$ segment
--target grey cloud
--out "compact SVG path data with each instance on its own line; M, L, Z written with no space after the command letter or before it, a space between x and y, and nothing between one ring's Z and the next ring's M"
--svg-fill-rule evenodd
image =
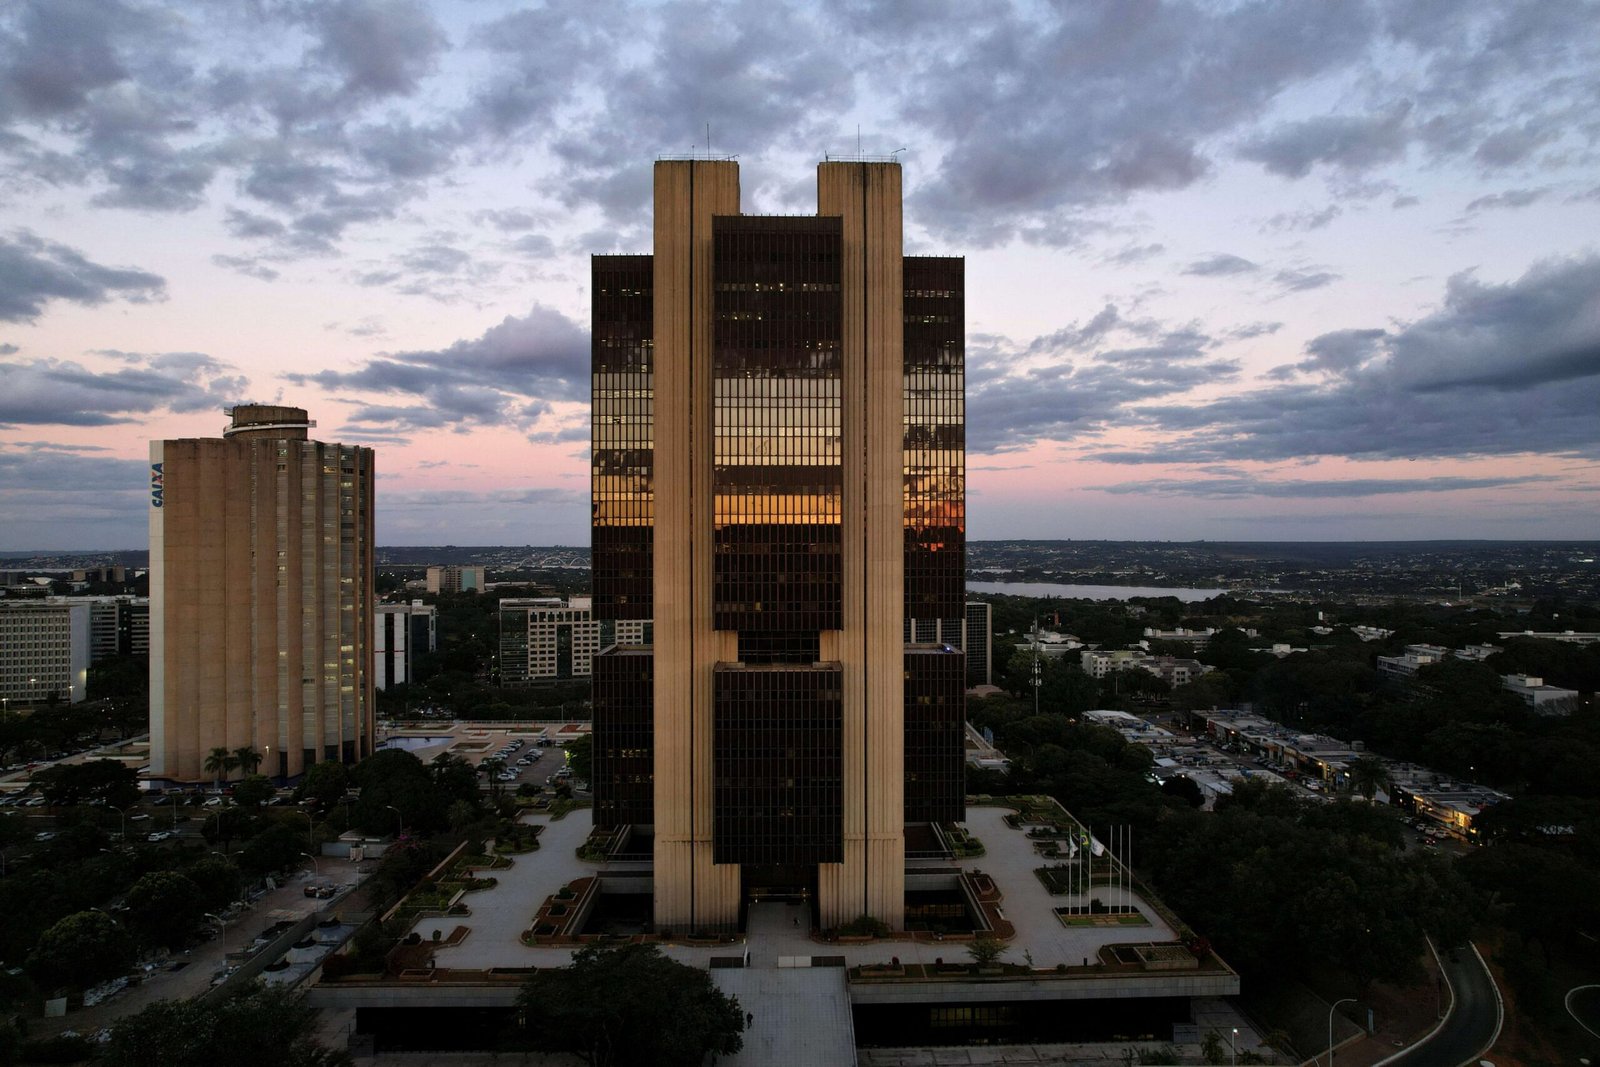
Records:
M508 317L476 339L461 341L441 350L396 353L369 360L355 371L286 375L294 384L315 384L329 390L381 393L414 398L426 403L393 405L363 404L351 418L356 423L412 429L425 429L511 422L532 417L524 406L530 401L582 401L589 391L589 346L587 332L557 311L537 304L525 317Z
M1092 435L1125 419L1136 404L1184 392L1200 385L1234 380L1240 368L1233 360L1205 358L1214 340L1192 327L1168 327L1148 319L1127 319L1109 304L1086 323L1072 325L1020 345L1001 337L976 335L968 338L967 419L969 449L973 455L1020 449L1044 439L1062 440ZM1139 338L1149 343L1117 346L1110 341L1118 337ZM1036 365L1042 357L1051 360L1047 365L1019 366L1023 360Z
M1381 351L1381 343L1388 335L1384 329L1347 329L1322 334L1308 342L1305 349L1310 358L1289 368L1278 368L1282 370L1326 372L1337 375L1348 375ZM1287 376L1274 371L1274 377Z
M1413 195L1403 195L1395 198L1391 204L1391 208L1396 209L1401 209L1416 206L1421 203L1420 198Z
M0 343L0 355L9 355L14 354L20 350L19 346L9 343Z
M13 445L0 445L0 492L35 491L42 493L113 492L121 490L142 493L148 489L148 468L143 461L112 458L96 452L89 452L42 442L20 442Z
M95 306L117 297L136 303L165 298L165 280L158 275L131 268L114 268L92 262L76 249L40 238L25 230L0 239L0 322L34 322L52 300Z
M1289 178L1304 178L1316 164L1323 163L1354 170L1359 170L1398 159L1404 154L1408 141L1407 120L1412 108L1410 102L1404 102L1384 113L1362 116L1321 116L1282 125L1270 133L1249 140L1238 150L1241 157L1262 164L1267 170Z
M93 91L119 82L128 77L115 37L148 28L150 17L121 3L80 0L36 0L18 6L16 36L7 41L0 73L0 115L9 110L31 117L54 117L82 108Z
M413 0L322 0L307 7L321 40L314 54L342 74L344 92L351 95L381 97L414 93L423 77L428 74L449 42L427 8Z
M224 224L231 235L240 238L269 238L281 236L285 231L284 225L273 219L231 207L225 211Z
M1542 189L1513 189L1500 193L1483 196L1468 203L1465 210L1470 213L1486 210L1507 209L1514 209L1528 206L1543 199L1548 190Z
M474 213L472 217L477 221L488 224L504 232L524 231L534 229L544 224L544 220L527 211L511 209L485 210Z
M183 412L219 407L237 397L249 384L228 365L198 353L141 354L104 353L125 365L119 369L90 368L78 363L48 359L14 363L0 362L0 425L48 425L101 426L127 422L160 410Z
M397 179L412 180L427 178L445 171L452 163L457 145L455 132L441 126L421 126L405 120L392 120L384 124L366 127L355 132L351 138L357 155L375 171Z
M544 259L554 256L556 252L555 245L549 238L541 234L527 234L514 241L511 246L513 250L520 254L534 258Z
M280 276L278 271L266 265L256 258L215 254L210 258L214 264L263 281L274 281Z
M1253 272L1259 269L1259 265L1247 259L1231 254L1221 253L1204 260L1193 262L1182 270L1182 274L1200 276L1222 276Z
M1344 210L1336 204L1330 204L1319 210L1308 209L1290 213L1279 213L1266 220L1265 227L1268 231L1309 231L1325 227L1342 214Z
M1151 243L1142 245L1129 245L1118 251L1107 255L1103 258L1103 262L1124 266L1132 265L1147 261L1165 251L1165 245L1158 243Z
M1256 337L1274 334L1281 330L1285 324L1281 322L1256 322L1229 329L1227 336L1233 340L1248 340Z
M1352 61L1368 44L1375 27L1365 4L1334 2L1314 5L1263 3L1244 9L1177 3L1157 5L1062 5L1037 21L1024 16L1021 8L998 5L959 5L935 46L921 47L907 70L905 55L876 53L877 67L894 71L904 116L949 141L941 167L912 198L916 211L934 214L942 228L964 238L996 243L1028 230L1047 240L1065 231L1056 222L1084 204L1120 201L1138 190L1182 188L1207 172L1200 143L1252 119L1286 87ZM990 206L981 221L970 207L976 202Z
M1523 162L1537 149L1556 140L1560 133L1559 129L1530 122L1519 125L1508 126L1492 133L1481 142L1474 153L1474 157L1482 164L1492 167L1507 167Z
M1306 269L1284 269L1274 274L1274 281L1286 290L1294 292L1321 288L1339 280L1341 275L1326 270Z
M1370 458L1421 458L1549 453L1600 456L1600 424L1593 415L1600 402L1600 256L1544 262L1511 283L1486 284L1465 273L1449 279L1441 309L1412 323L1395 326L1380 339L1373 332L1343 331L1321 338L1323 351L1358 359L1363 345L1378 345L1379 352L1328 384L1291 383L1238 394L1207 404L1144 405L1128 412L1121 423L1168 436L1165 443L1137 452L1109 452L1097 458L1115 462L1219 462L1286 459L1330 455Z

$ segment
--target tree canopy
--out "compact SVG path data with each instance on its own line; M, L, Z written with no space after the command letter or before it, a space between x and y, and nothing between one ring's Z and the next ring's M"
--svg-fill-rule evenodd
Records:
M118 1021L102 1054L96 1061L97 1067L213 1067L221 1061L236 1067L346 1067L353 1062L346 1051L325 1049L314 1040L316 1014L297 995L281 989L256 985L217 1003L198 999L160 1001Z
M700 1067L708 1054L731 1055L743 1047L744 1014L736 998L719 992L707 971L671 960L649 944L608 949L586 947L577 951L569 968L539 970L530 975L519 997L519 1007L540 1022L532 1040L537 1048L575 1053L592 1067L609 1067L614 1064L655 1064L664 1067Z
M64 986L82 989L122 974L131 966L135 958L135 946L132 938L124 928L103 911L87 910L68 915L42 933L27 961L27 967L41 985L47 988Z

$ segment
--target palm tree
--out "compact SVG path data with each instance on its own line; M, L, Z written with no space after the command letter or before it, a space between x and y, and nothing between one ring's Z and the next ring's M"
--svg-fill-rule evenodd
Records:
M1376 757L1370 756L1360 756L1350 762L1347 768L1353 788L1360 793L1369 803L1373 800L1377 790L1387 789L1391 782L1385 763Z
M505 762L501 759L492 757L483 761L481 765L488 777L491 802L497 804L504 792L504 787L498 777L505 769Z
M225 747L218 747L212 748L203 765L204 770L214 774L214 784L219 790L222 778L239 766L238 756Z
M247 745L233 750L235 765L242 769L246 776L255 773L264 760L264 756L252 746Z

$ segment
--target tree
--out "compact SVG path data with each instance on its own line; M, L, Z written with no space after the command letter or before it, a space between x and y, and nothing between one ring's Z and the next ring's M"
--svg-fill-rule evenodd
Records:
M247 809L258 809L274 795L276 790L269 779L261 774L249 774L234 787L234 799L236 804Z
M525 982L517 1004L529 1017L540 1020L532 1042L540 1049L574 1052L591 1067L647 1063L673 1067L698 1067L708 1054L731 1055L743 1047L742 1033L746 1021L737 999L719 992L707 971L666 958L655 945L646 944L610 949L586 947L576 952L569 968L536 970Z
M463 801L475 807L481 805L481 796L478 786L478 774L472 764L464 758L446 752L438 755L429 765L429 771L437 788L445 797L455 801Z
M71 913L43 932L27 960L27 967L42 986L82 989L125 973L135 960L135 945L129 933L110 916L96 909Z
M592 781L592 765L593 743L592 734L580 734L565 747L567 764L576 780L587 782Z
M981 967L989 966L999 960L1006 950L1006 946L987 931L979 933L968 946L968 952L975 964Z
M230 1067L347 1067L353 1062L346 1051L328 1049L315 1042L316 1013L297 995L279 988L256 985L220 1002L193 1000L159 1001L116 1022L102 1054L96 1060L97 1067L214 1067L223 1049Z
M238 766L238 759L236 755L225 747L218 746L211 749L203 765L205 771L214 774L214 785L220 790L222 779Z
M505 761L497 757L492 757L481 762L481 769L487 778L489 785L489 794L491 803L498 805L504 793L504 784L500 781L499 776L505 769Z
M1186 775L1175 775L1164 780L1161 787L1162 793L1174 797L1195 808L1203 807L1205 800L1204 792L1199 785Z
M201 911L219 911L238 898L241 883L239 869L233 862L220 856L208 855L185 868L182 873L197 889L201 895Z
M123 809L139 799L137 771L118 761L99 759L77 764L60 764L35 772L33 779L49 803L55 806L68 807L83 804L102 804Z
M295 792L299 798L312 800L321 811L326 812L342 799L350 784L349 772L342 762L335 761L324 761L312 765L306 772Z
M275 821L249 839L239 851L239 864L243 870L259 875L288 868L296 864L305 850L305 839L299 829L282 822Z
M233 755L235 766L241 769L245 775L252 775L257 771L264 759L264 755L253 747L248 745L233 749Z
M206 895L187 876L169 871L153 871L141 877L129 890L126 897L129 923L144 944L172 949L180 947L192 936L208 903Z
M1360 756L1350 762L1347 767L1352 787L1370 803L1378 791L1389 787L1390 779L1386 765L1382 760L1372 756Z

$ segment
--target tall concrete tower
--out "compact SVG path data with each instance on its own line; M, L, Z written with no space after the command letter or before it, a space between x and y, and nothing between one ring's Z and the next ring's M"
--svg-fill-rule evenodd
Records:
M904 924L906 824L962 818L964 657L947 646L905 644L904 619L960 616L964 598L964 262L902 255L901 168L891 160L852 160L819 164L817 216L741 216L738 166L732 161L680 160L656 163L654 255L594 257L593 533L595 612L600 618L654 618L654 646L616 646L595 659L595 821L653 831L655 921L662 929L730 929L749 896L785 893L813 900L824 927L867 914L897 928Z
M371 663L374 606L373 451L365 448L309 440L310 421L304 408L240 404L222 438L152 441L150 448L150 698L152 774L185 782L212 778L202 767L211 749L252 747L264 757L260 773L290 777L323 760L355 761L373 750L375 703Z

